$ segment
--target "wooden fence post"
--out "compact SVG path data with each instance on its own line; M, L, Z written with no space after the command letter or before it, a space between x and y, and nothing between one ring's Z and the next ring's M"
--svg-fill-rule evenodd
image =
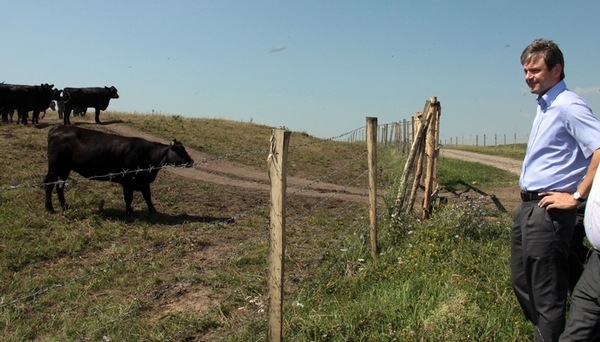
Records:
M428 159L425 180L423 206L423 218L427 219L430 217L434 191L437 187L437 167L438 149L439 127L440 105L435 96L430 99L431 105L430 109L433 113L430 118L429 127L426 140L426 155Z
M402 154L403 156L407 154L408 138L409 138L408 133L408 123L406 119L403 119L403 130L402 149Z
M369 207L370 229L370 237L371 255L374 260L378 255L377 234L377 213L376 209L377 193L377 166L377 118L371 117L366 117L367 125L367 146L368 154L367 152L369 177Z
M270 236L269 275L268 279L269 295L268 320L268 333L267 340L271 342L278 342L282 341L283 282L285 249L286 191L286 177L287 153L291 132L278 129L273 131L271 139L270 152L268 159L269 165L269 176L271 180Z

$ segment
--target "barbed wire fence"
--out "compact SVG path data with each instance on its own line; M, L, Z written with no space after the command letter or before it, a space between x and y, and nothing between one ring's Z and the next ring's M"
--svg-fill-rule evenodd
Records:
M74 284L88 281L100 275L105 276L115 269L129 263L134 263L145 258L149 258L165 250L191 239L195 233L215 229L230 222L226 220L215 222L173 238L166 242L149 248L143 248L96 269L82 271L79 275L42 287L31 292L10 298L4 295L0 301L0 310L16 305L38 300L48 294L65 289ZM191 283L198 277L230 261L240 257L253 248L266 244L266 229L262 234L238 247L233 253L206 264L195 273L187 277L165 285L162 289L151 296L144 296L148 289L138 290L139 294L121 314L101 322L94 328L80 333L79 340L84 341L96 338L98 334L110 335L111 327L135 319L137 313L150 306L168 291L184 283ZM37 189L50 185L72 187L89 180L112 178L143 172L150 172L162 169L174 169L182 166L164 165L159 167L153 166L86 178L78 177L50 183L38 182L0 186L0 191L7 191ZM364 240L365 230L368 225L367 215L361 215L353 220L353 224L345 228L346 234L340 234L338 239L330 244L330 248L324 251L316 259L321 259L328 255L335 255L338 260L345 258L343 250L345 241L350 237L358 237ZM165 340L179 340L186 335L186 331L192 330L212 313L219 312L219 308L238 293L242 293L244 289L235 289L231 293L201 312L196 313L197 318L195 322L183 326ZM341 167L337 168L288 195L292 197L301 195L304 191L321 182L325 182L337 174L365 160L366 152L349 161ZM327 202L336 200L339 193L332 192L329 196L325 196L311 207L296 216L288 218L288 226L293 229L298 224L316 210L324 207ZM250 151L246 151L208 158L195 163L195 168L223 160L228 160L243 156L254 155L264 158L270 149L266 148ZM254 300L252 309L244 320L231 328L235 331L241 329L258 316L264 319L266 302ZM337 140L357 133L365 128L361 127L327 139L317 140L308 143L290 146L290 150L300 150L305 147L329 141ZM230 218L232 222L243 222L244 218L267 208L271 204L266 200ZM357 209L366 206L366 196L365 203L351 201L334 215L334 220L344 217L351 213L356 213ZM289 246L288 253L291 257L304 248L315 236L302 238L299 243ZM365 180L367 170L346 186L355 187ZM297 294L297 299L311 295L310 288L307 292ZM267 293L259 293L258 297L265 298ZM331 268L336 263L329 263Z

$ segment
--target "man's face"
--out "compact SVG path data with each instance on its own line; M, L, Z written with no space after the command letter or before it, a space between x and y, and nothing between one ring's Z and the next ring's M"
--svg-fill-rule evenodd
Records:
M534 54L523 66L525 76L525 80L530 89L532 94L542 95L544 94L557 83L559 82L562 69L562 65L558 64L549 70L546 65L541 54Z

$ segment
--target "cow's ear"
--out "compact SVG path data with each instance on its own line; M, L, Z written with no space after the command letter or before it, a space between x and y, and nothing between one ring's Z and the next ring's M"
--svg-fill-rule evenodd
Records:
M178 143L176 139L173 139L171 143L171 146L174 146Z

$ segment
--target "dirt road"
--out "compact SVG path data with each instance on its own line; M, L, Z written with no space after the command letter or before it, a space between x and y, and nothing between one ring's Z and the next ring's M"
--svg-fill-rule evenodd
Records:
M464 151L448 149L442 149L441 156L449 158L457 159L471 162L475 162L488 165L514 173L518 175L520 174L522 166L522 162L513 159L495 156L487 155Z

